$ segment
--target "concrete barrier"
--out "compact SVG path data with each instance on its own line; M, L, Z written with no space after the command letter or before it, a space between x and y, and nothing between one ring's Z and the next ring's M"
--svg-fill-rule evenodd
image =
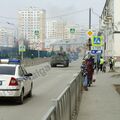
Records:
M49 62L50 60L50 58L36 58L30 59L32 58L27 58L23 60L22 60L21 64L23 64L25 66L31 66L38 65L45 62Z

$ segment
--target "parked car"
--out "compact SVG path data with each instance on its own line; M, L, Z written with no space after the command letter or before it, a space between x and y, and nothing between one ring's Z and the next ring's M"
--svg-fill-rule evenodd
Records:
M13 60L5 59L1 59L0 62L0 98L6 98L15 99L19 104L23 104L24 97L27 96L31 97L32 96L33 80L31 79L32 73L28 73L25 68L21 65L19 60Z

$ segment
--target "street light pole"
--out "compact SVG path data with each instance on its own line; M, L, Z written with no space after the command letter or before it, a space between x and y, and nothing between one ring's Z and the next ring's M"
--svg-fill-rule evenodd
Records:
M6 22L8 24L12 26L14 26L15 30L15 34L14 36L17 40L18 38L18 29L16 25L14 23ZM14 42L15 42L15 41L14 40Z
M37 52L38 50L38 59L40 57L39 53L39 44L40 46L39 41L38 37L39 39L39 34L40 34L38 30L35 30L34 35L36 40L35 43L35 47L38 48ZM36 43L37 43L37 44L36 45Z
M14 41L13 45L14 49L17 41L15 40L18 40L18 30L17 26L13 23L7 21L6 24L13 26L14 26L14 30L15 28L14 33L14 40L13 43Z

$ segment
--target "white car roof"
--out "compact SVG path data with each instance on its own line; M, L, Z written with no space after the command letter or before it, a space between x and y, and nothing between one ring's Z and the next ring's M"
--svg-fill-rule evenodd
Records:
M4 67L2 68L7 67L12 67L10 68L15 67L15 73L13 74L8 75L8 76L13 75L17 75L18 73L18 67L21 65L17 64L0 64L0 67ZM7 75L6 73L5 75Z

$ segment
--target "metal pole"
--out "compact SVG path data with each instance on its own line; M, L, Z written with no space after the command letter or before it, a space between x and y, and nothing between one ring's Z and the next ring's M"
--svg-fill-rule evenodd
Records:
M38 49L38 59L39 57L39 47Z
M39 46L38 35L36 35L36 39L37 43L36 47L38 48L38 59L39 57Z
M89 31L91 28L91 8L89 8ZM91 38L89 38L88 41L89 46L89 50L91 50Z
M18 28L15 24L10 22L5 22L8 24L12 26L14 26L15 31L14 34L14 40L13 47L15 47L15 44L18 40ZM17 40L17 41L16 42L16 40ZM12 51L12 53L13 53L13 52ZM20 54L20 53L19 52L19 54Z
M89 29L91 29L91 8L89 8Z
M21 60L23 60L23 52L21 52Z

